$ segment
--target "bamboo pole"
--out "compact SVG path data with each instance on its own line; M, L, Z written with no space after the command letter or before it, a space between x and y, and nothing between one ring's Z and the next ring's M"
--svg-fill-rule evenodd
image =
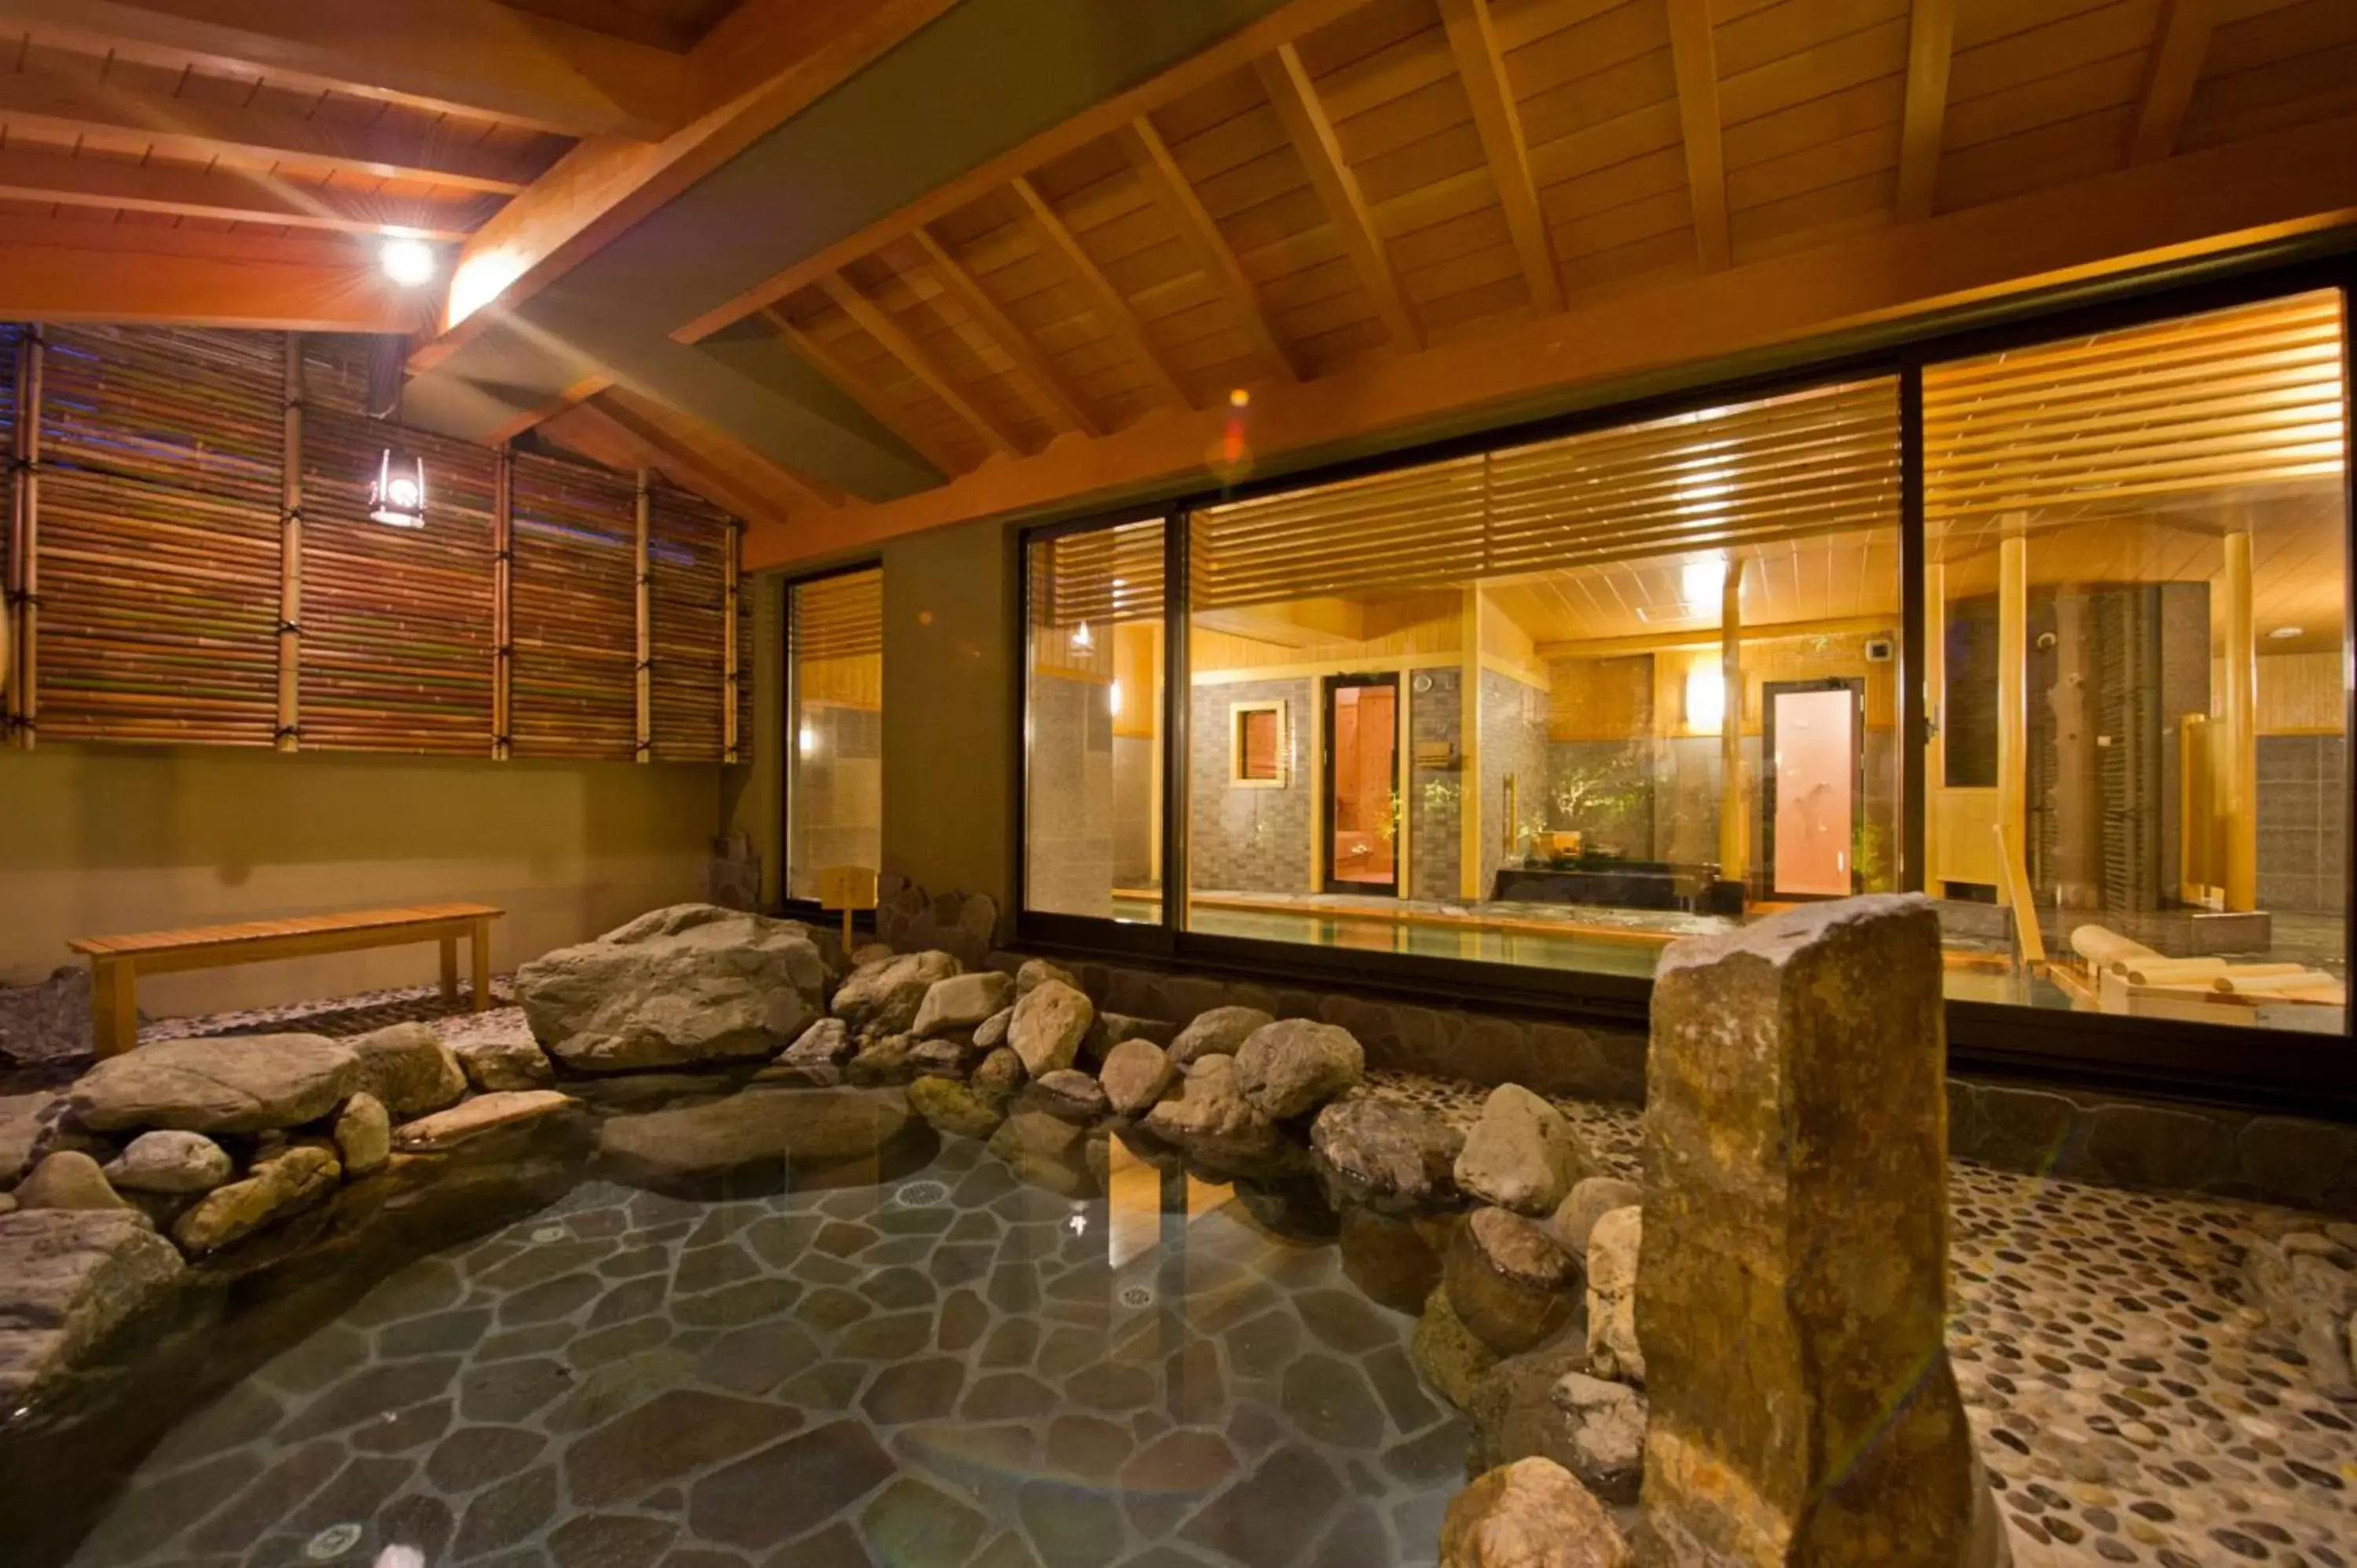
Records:
M2027 842L2027 766L2028 670L2026 541L2017 532L2000 541L1998 579L1997 826L2008 854L2024 854ZM2013 903L2013 890L2029 888L2025 865L2018 878L2008 874L1999 888L2006 903ZM2035 921L2034 911L2017 908L2015 918L2018 926ZM2018 526L2018 516L2007 521Z
M2251 538L2247 532L2228 532L2223 541L2223 685L2218 747L2223 787L2217 807L2224 827L2223 885L2227 911L2249 911L2256 909L2257 799L2255 716L2255 633L2253 612Z
M1720 877L1746 883L1749 879L1749 842L1748 797L1741 762L1741 741L1745 693L1741 663L1741 618L1740 597L1744 564L1739 556L1727 562L1723 589L1721 638L1721 678L1724 688L1721 731L1722 798L1719 821Z
M302 599L303 504L302 460L303 392L302 338L299 332L284 334L281 476L280 586L275 746L281 752L299 750Z
M726 524L723 573L724 702L722 718L724 763L734 764L739 761L739 716L741 684L741 650L739 644L740 596L739 559L742 524L732 516Z
M493 589L492 740L492 758L504 761L511 757L511 679L512 659L511 596L513 466L511 449L503 443L496 454L493 498Z
M651 760L652 739L651 682L651 585L650 550L651 517L651 475L647 467L637 470L634 548L634 594L636 637L635 695L636 707L634 760L643 764Z
M38 714L38 542L40 432L43 399L44 346L40 328L29 326L19 344L16 372L16 480L12 509L13 539L9 560L15 616L13 658L10 662L10 731L18 747L30 750L36 743Z

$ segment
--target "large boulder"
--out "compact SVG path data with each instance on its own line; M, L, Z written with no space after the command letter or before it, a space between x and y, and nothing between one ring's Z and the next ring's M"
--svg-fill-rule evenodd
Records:
M54 1118L64 1109L62 1095L37 1092L0 1097L0 1188L14 1184L32 1163L35 1150L40 1145Z
M548 1089L555 1080L550 1058L531 1037L494 1034L459 1040L450 1047L470 1089L486 1093L525 1091Z
M1587 1337L1591 1369L1600 1376L1641 1385L1646 1380L1646 1363L1638 1332L1637 1309L1643 1226L1641 1208L1631 1206L1609 1211L1597 1220L1589 1231L1585 1257L1587 1267Z
M1444 1264L1448 1296L1457 1315L1471 1332L1501 1355L1516 1355L1549 1338L1568 1323L1577 1304L1578 1266L1543 1227L1529 1219L1495 1207L1482 1207L1453 1232Z
M1192 1072L1182 1080L1178 1093L1161 1100L1144 1119L1146 1129L1179 1150L1190 1160L1219 1175L1265 1178L1302 1174L1308 1165L1304 1152L1286 1139L1275 1123L1242 1095L1232 1056L1199 1058Z
M1041 1110L1021 1107L1013 1110L988 1140L988 1151L1006 1165L1019 1180L1068 1197L1090 1197L1100 1185L1088 1159L1089 1135L1085 1128Z
M391 1123L387 1108L371 1094L362 1090L352 1095L339 1113L333 1126L333 1138L346 1176L357 1178L372 1173L388 1163L391 1143Z
M1416 1315L1442 1280L1441 1255L1427 1230L1437 1230L1446 1222L1402 1219L1354 1204L1338 1204L1340 1259L1346 1276L1368 1299L1404 1314Z
M499 1090L471 1098L453 1107L395 1128L393 1139L394 1148L406 1153L444 1153L490 1133L570 1112L581 1104L575 1097L551 1090Z
M820 948L803 925L705 904L687 904L651 912L588 943L551 952L519 968L515 988L534 1037L559 1062L583 1071L632 1070L771 1056L823 1011L827 971Z
M1466 1326L1451 1306L1446 1289L1433 1290L1413 1332L1410 1344L1411 1359L1426 1382L1453 1407L1460 1411L1469 1410L1479 1384L1497 1365L1501 1358Z
M1364 1096L1342 1100L1321 1110L1312 1126L1310 1142L1318 1170L1337 1205L1353 1204L1404 1217L1433 1213L1454 1207L1458 1200L1453 1167L1465 1142L1463 1133L1420 1107Z
M1024 1097L1031 1106L1077 1124L1087 1125L1103 1117L1107 1108L1106 1095L1099 1082L1086 1072L1070 1068L1050 1070L1033 1080Z
M1477 1474L1527 1456L1543 1456L1570 1467L1573 1433L1567 1417L1551 1396L1561 1378L1585 1369L1584 1350L1576 1344L1556 1343L1501 1359L1475 1382L1463 1412L1471 1435L1467 1460L1468 1474Z
M216 1143L200 1133L159 1130L140 1134L104 1169L107 1179L116 1189L172 1195L197 1194L211 1190L231 1179L235 1171L231 1157Z
M1176 1080L1177 1073L1163 1048L1147 1038L1133 1037L1115 1044L1105 1057L1099 1076L1109 1109L1118 1115L1140 1116L1151 1109Z
M91 972L87 966L77 964L59 967L44 981L22 986L0 986L0 1069L46 1066L90 1056L93 1047Z
M960 961L949 952L934 950L897 955L856 969L836 991L829 1011L856 1035L906 1034L912 1026L932 985L963 972Z
M1007 975L992 970L952 976L935 983L927 990L909 1031L921 1040L955 1031L973 1031L1011 1002L1015 983Z
M355 1089L371 1094L393 1118L405 1119L444 1109L464 1096L468 1081L457 1057L429 1025L408 1021L357 1036L347 1042L359 1061Z
M180 1253L139 1214L126 1209L101 1211L47 1209L0 1214L0 1408L16 1410L54 1377L78 1365L117 1327L167 1294L178 1284L185 1267Z
M307 1033L166 1040L101 1061L76 1081L70 1092L74 1116L84 1126L101 1132L163 1128L212 1133L249 1133L299 1125L326 1117L353 1089L360 1069L351 1048L325 1037Z
M1042 984L1053 982L1079 990L1081 986L1078 978L1070 971L1047 960L1035 958L1025 961L1018 968L1015 978L1017 996L1026 995Z
M241 1240L328 1197L335 1190L342 1172L336 1154L315 1144L291 1145L270 1158L256 1162L249 1176L213 1189L180 1216L172 1226L173 1238L190 1257L203 1257Z
M2304 1355L2313 1380L2325 1391L2356 1396L2351 1361L2357 1349L2352 1336L2352 1314L2357 1314L2357 1271L2343 1266L2353 1255L2318 1232L2293 1232L2277 1240L2254 1237L2244 1252L2244 1277L2246 1297Z
M704 1103L608 1118L599 1129L598 1152L610 1170L622 1180L655 1187L687 1186L743 1174L802 1176L877 1166L901 1155L910 1129L924 1133L900 1090L752 1090Z
M1928 899L1894 894L1814 904L1731 932L1673 943L1656 967L1643 1136L1646 1181L1635 1311L1650 1408L1641 1506L1663 1562L1851 1567L1986 1563L2005 1553L1944 1344L1948 1271L1944 1010L1939 918ZM1614 1211L1589 1236L1589 1269L1600 1273Z
M947 1077L925 1076L914 1079L906 1090L910 1107L938 1131L945 1134L978 1139L989 1139L1005 1119L1002 1107L984 1100L967 1083Z
M1277 1021L1258 1029L1246 1038L1235 1053L1239 1086L1247 1100L1267 1115L1279 1121L1308 1114L1357 1085L1364 1075L1364 1052L1353 1035L1337 1026L1298 1018Z
M1569 1425L1570 1455L1563 1462L1600 1498L1614 1503L1634 1503L1639 1495L1648 1418L1645 1398L1631 1387L1570 1370L1556 1380L1549 1393L1550 1402Z
M1254 1032L1275 1022L1272 1014L1250 1006L1221 1006L1197 1015L1175 1037L1170 1047L1171 1060L1183 1070L1191 1069L1200 1058L1213 1055L1233 1056Z
M47 1155L21 1182L13 1194L23 1209L106 1210L132 1208L111 1186L100 1164L88 1154L74 1150L61 1150Z
M1445 1517L1440 1543L1440 1568L1626 1568L1631 1561L1630 1548L1608 1509L1569 1471L1550 1460L1533 1456L1484 1473L1453 1500Z
M1585 1258L1592 1229L1602 1216L1615 1209L1641 1204L1642 1190L1631 1182L1610 1176L1591 1176L1577 1182L1554 1216L1550 1225L1557 1240L1576 1256Z
M1027 1071L1035 1079L1051 1070L1072 1067L1094 1017L1093 1004L1079 990L1062 982L1050 979L1024 993L1017 1004L1007 1029L1006 1044L1018 1054Z
M1455 1164L1457 1185L1482 1201L1535 1218L1550 1217L1578 1179L1592 1173L1592 1163L1574 1130L1559 1111L1534 1092L1510 1082L1492 1090Z

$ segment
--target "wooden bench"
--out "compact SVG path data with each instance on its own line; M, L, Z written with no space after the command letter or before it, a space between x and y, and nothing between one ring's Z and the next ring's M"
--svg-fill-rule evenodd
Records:
M73 939L68 946L92 961L94 1046L101 1058L130 1050L137 1045L136 979L140 974L167 972L437 940L441 943L441 992L444 1003L455 1005L458 995L457 944L462 936L472 942L472 1010L481 1012L490 1006L490 922L503 911L480 904L449 903L249 922L124 936Z

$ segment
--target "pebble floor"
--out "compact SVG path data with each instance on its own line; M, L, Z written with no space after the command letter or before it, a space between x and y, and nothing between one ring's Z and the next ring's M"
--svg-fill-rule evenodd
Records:
M1366 1306L1340 1278L1332 1250L1282 1245L1217 1209L1161 1219L1161 1240L1116 1270L1106 1260L1107 1209L1012 1187L975 1144L949 1141L934 1172L949 1195L859 1189L695 1207L592 1183L544 1215L411 1269L173 1434L76 1561L88 1565L376 1562L376 1547L400 1534L436 1547L423 1561L498 1563L504 1568L848 1568L856 1564L1299 1563L1322 1568L1427 1562L1463 1456L1464 1431L1405 1370L1405 1320ZM1952 1168L1952 1359L2020 1567L2357 1564L2357 1409L2319 1393L2296 1350L2242 1302L2241 1251L2249 1236L2322 1228L2316 1217L2213 1199L2119 1191L1957 1164ZM165 1026L171 1034L302 1025L339 1032L437 1011L429 996L398 993ZM1634 1176L1639 1122L1627 1109L1563 1102L1603 1161ZM1483 1091L1461 1083L1374 1073L1372 1088L1469 1122ZM770 1482L787 1456L833 1490L786 1492ZM465 1031L521 1028L518 1013L443 1020ZM364 1520L362 1535L339 1552L317 1532Z

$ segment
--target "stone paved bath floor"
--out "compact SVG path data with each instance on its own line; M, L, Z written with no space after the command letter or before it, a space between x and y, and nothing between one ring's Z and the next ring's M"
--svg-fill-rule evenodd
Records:
M417 1545L424 1563L496 1563L503 1568L833 1568L876 1564L1360 1565L1427 1563L1464 1455L1465 1430L1416 1380L1405 1355L1410 1320L1369 1305L1342 1279L1333 1248L1276 1240L1217 1188L1117 1170L1113 1198L1077 1203L1014 1184L978 1144L951 1140L931 1169L883 1186L696 1204L591 1182L547 1211L407 1269L178 1426L147 1459L74 1562L89 1567L376 1562L386 1544ZM2061 1183L1960 1164L1953 1167L1951 1354L2021 1565L2357 1564L2357 1404L2330 1396L2241 1297L2244 1240L2323 1225L2288 1211ZM1633 1175L1637 1121L1627 1110L1566 1102L1602 1157ZM1377 1074L1373 1088L1470 1120L1480 1092L1470 1086ZM431 1005L404 993L338 1005L364 1028ZM274 1009L269 1022L339 1020L315 1009ZM509 1011L448 1026L520 1028ZM230 1015L205 1028L251 1027L264 1019Z

